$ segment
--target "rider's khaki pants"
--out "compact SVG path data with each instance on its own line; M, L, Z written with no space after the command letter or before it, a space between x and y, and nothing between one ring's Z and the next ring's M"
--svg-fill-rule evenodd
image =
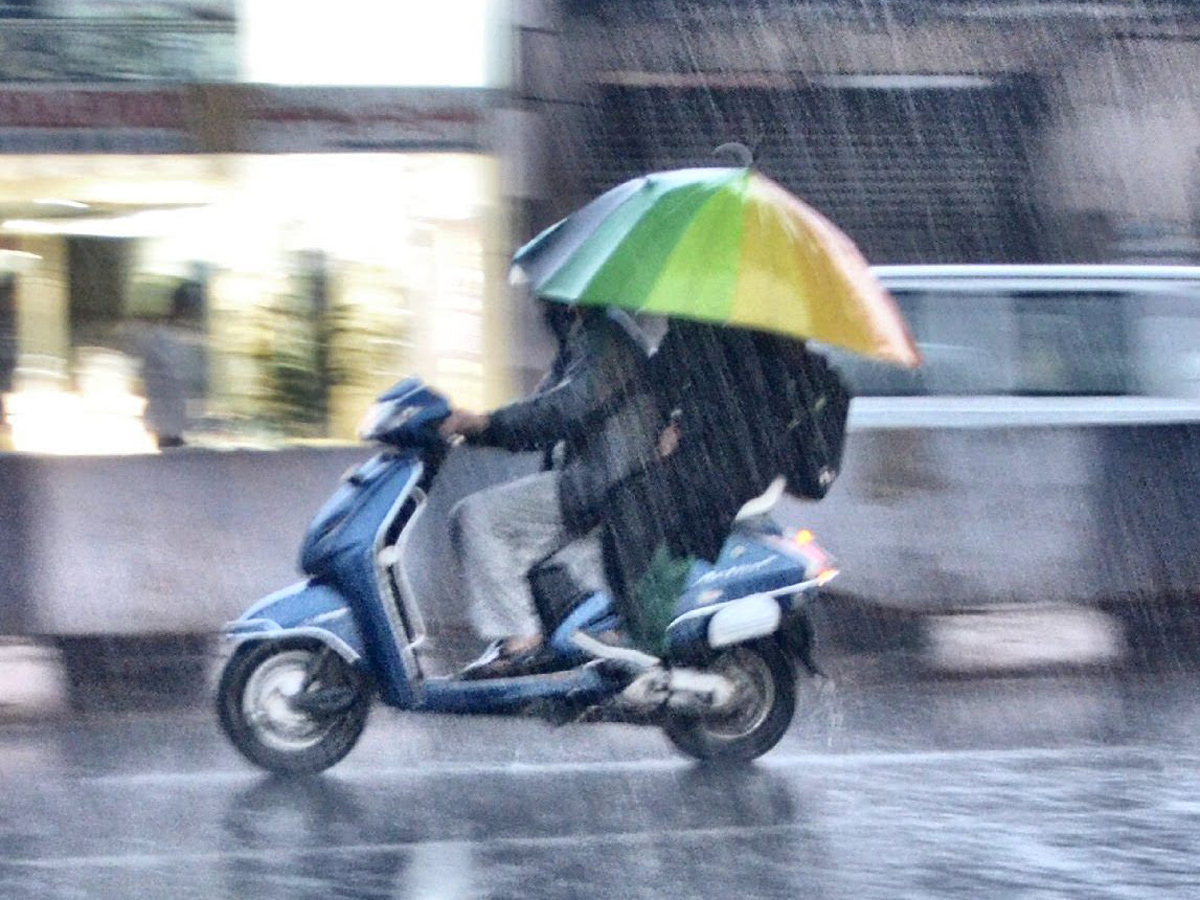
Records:
M577 539L563 525L559 499L559 474L543 472L472 494L456 506L451 514L452 534L472 603L472 622L480 636L488 640L509 636L530 637L542 631L527 576L531 566L553 555L567 566L577 583L591 591L605 588L599 531Z

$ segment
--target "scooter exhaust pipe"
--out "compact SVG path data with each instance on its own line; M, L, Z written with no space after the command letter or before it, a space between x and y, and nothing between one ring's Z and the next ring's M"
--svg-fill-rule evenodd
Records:
M733 702L736 693L734 685L725 676L684 668L667 669L660 658L634 649L609 645L581 632L576 632L570 639L575 646L592 656L619 666L635 678L619 695L621 704L641 710L656 709L665 706L677 711L698 713L722 709Z
M720 711L732 705L736 698L736 688L730 680L721 675L683 668L679 669L656 669L645 672L633 680L618 696L618 701L622 706L642 712L665 709L678 713L697 715L708 712Z

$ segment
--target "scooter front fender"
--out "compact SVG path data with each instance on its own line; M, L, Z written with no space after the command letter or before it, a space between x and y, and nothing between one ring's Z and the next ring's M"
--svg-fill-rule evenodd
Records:
M311 579L293 585L264 597L237 619L227 624L223 629L225 636L236 644L257 640L275 640L293 637L311 638L326 644L348 662L360 666L365 654L363 638L349 607L338 591L326 583Z

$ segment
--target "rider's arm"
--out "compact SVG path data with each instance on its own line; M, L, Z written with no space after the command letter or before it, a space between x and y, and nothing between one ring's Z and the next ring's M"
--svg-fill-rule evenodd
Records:
M544 448L565 439L575 438L597 424L606 417L637 375L642 361L641 350L620 327L601 314L585 320L577 335L573 336L572 359L558 384L548 390L500 408L491 413L488 424L477 437L480 442L516 451Z

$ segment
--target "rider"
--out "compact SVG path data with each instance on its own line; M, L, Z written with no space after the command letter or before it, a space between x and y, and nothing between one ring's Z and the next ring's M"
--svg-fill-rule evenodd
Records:
M451 513L452 538L471 593L473 623L482 637L494 640L482 656L459 674L465 678L484 678L533 672L544 662L542 629L528 578L530 568L571 544L588 575L586 588L597 589L604 585L599 525L603 506L612 488L656 460L663 419L645 381L648 348L636 339L636 327L623 327L620 312L572 309L564 322L555 304L546 304L551 325L558 318L559 354L547 380L531 396L482 415L456 409L440 428L444 436L462 435L472 442L514 451L549 450L562 443L564 451L561 466L478 492L461 501Z

